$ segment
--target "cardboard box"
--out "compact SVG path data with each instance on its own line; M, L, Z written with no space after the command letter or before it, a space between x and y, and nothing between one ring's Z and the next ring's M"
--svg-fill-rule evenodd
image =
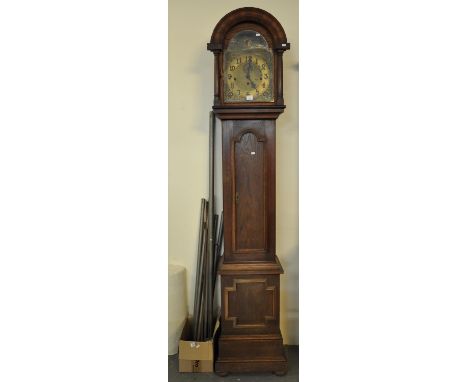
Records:
M213 334L213 338L207 341L200 342L191 340L192 337L190 321L187 319L184 326L179 343L179 372L190 372L194 373L201 372L213 372L214 356L214 350L213 339L220 322L218 320L216 323Z

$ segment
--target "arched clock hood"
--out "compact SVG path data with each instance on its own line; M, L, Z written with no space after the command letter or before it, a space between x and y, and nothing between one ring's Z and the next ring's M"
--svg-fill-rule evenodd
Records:
M207 49L214 53L214 90L213 109L217 116L222 119L231 118L244 119L250 117L242 111L246 108L251 110L256 109L258 112L258 118L268 119L277 118L278 114L284 109L283 88L283 65L282 56L284 51L290 49L290 43L288 43L285 31L277 19L272 15L266 11L258 8L250 7L245 7L234 10L225 15L216 25L212 33L210 41L207 45ZM236 31L246 30L250 28L256 30L264 36L268 42L273 54L273 58L274 103L257 102L232 104L224 99L223 68L224 68L223 55L227 48L230 40Z

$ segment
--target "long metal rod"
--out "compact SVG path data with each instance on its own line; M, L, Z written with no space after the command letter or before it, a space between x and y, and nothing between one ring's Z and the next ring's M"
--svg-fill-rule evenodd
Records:
M207 340L208 336L208 329L209 317L208 306L209 298L207 292L206 294L206 290L209 286L207 283L208 279L206 274L204 279L205 285L205 293L203 297L204 299L203 309L204 307L203 316L203 321L202 319L203 325L203 333L202 338L204 341Z
M204 246L204 265L202 277L203 281L202 311L201 314L200 340L206 340L208 336L208 303L209 299L208 298L209 294L207 292L209 287L207 274L209 269L208 258L208 249L209 243L208 228L209 210L210 202L208 202L207 207L205 221L205 229L204 233L205 237Z
M215 251L216 255L217 254L221 252L223 238L224 224L223 219L224 221L223 214L223 210L221 213L219 227L216 244Z
M213 264L215 258L217 241L218 235L218 230L219 216L216 214L214 214L213 225L213 235L214 245L214 249Z
M203 245L202 241L203 231L205 204L206 201L203 197L201 200L201 205L199 227L199 237L198 241L197 262L196 278L195 287L194 301L193 314L193 324L194 334L196 328L198 325L198 313L199 307L198 300L198 296L200 292L200 277L202 258L202 251Z
M204 332L203 334L204 328L204 322L205 308L204 310L205 302L205 297L203 292L200 296L200 302L199 317L198 322L199 320L199 325L198 325L196 334L195 339L197 341L202 341L204 338ZM203 289L204 287L204 280L202 283Z
M198 276L198 284L197 293L195 297L196 311L196 316L194 316L195 320L194 332L196 339L194 340L200 340L202 323L203 302L203 298L205 285L205 281L206 275L205 276L206 260L207 232L207 221L208 207L209 201L204 200L203 220L202 229L201 245L200 258L200 272Z
M203 269L203 297L202 308L203 306L201 324L202 322L202 328L201 341L206 339L207 326L208 312L208 300L207 295L208 297L207 290L208 286L207 283L208 261L208 252L209 244L208 227L209 213L209 209L211 202L207 200L207 207L205 213L206 213L205 218L205 231L204 236L205 234L204 249L203 251L204 255L204 262L205 266Z
M218 261L218 256L219 258L222 248L223 241L224 225L224 221L223 212L222 210L220 219L219 228L216 241L215 252L215 260L214 258L215 267L214 271L217 272L216 266Z
M213 268L212 268L214 276L216 273L214 267L216 260L217 247L218 235L218 229L219 217L216 213L214 216L213 235L214 244L213 253Z
M200 300L199 321L199 327L198 325L195 341L200 341L204 340L204 329L205 323L204 325L205 315L205 308L206 302L205 295L203 292L200 296ZM205 279L203 276L202 281L203 279L202 284L203 290L205 287Z
M215 292L216 286L217 273L219 261L220 259L223 242L224 230L223 213L222 211L221 215L219 227L219 232L217 238L214 265L213 273L215 281L213 287L213 297Z
M210 110L209 139L209 198L208 227L208 240L207 263L206 295L207 297L207 327L208 335L211 334L212 329L213 305L212 293L213 283L213 270L212 272L214 253L213 226L214 204L214 131L215 117L214 113Z

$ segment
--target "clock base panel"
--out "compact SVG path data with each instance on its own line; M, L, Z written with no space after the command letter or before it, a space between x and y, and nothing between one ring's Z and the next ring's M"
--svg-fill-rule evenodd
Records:
M276 355L257 354L253 357L246 357L245 352L243 352L236 357L222 358L217 358L215 362L215 373L219 374L240 373L274 373L278 375L283 375L287 373L288 367L287 359L284 352L284 348ZM245 344L245 349L248 349L249 344Z
M273 373L280 376L287 374L287 363L286 359L283 360L267 360L263 361L257 360L247 361L249 360L229 361L217 361L215 365L215 373L221 376L225 376L231 373Z

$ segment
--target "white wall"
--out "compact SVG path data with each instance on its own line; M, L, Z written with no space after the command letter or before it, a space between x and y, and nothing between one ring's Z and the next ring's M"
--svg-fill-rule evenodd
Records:
M206 49L206 45L216 24L225 14L234 9L247 6L259 7L271 13L282 23L292 49L284 53L284 97L287 108L277 121L277 203L277 225L276 242L277 254L286 273L281 277L281 328L286 344L298 344L298 311L299 307L298 288L298 132L298 2L285 0L223 2L215 0L170 0L169 5L169 195L169 262L187 267L187 279L189 312L193 311L193 294L195 279L200 199L208 196L208 116L213 101L213 54ZM216 203L218 211L222 205L220 175L218 177ZM221 170L218 165L217 171L219 175ZM218 134L220 126L217 122Z

